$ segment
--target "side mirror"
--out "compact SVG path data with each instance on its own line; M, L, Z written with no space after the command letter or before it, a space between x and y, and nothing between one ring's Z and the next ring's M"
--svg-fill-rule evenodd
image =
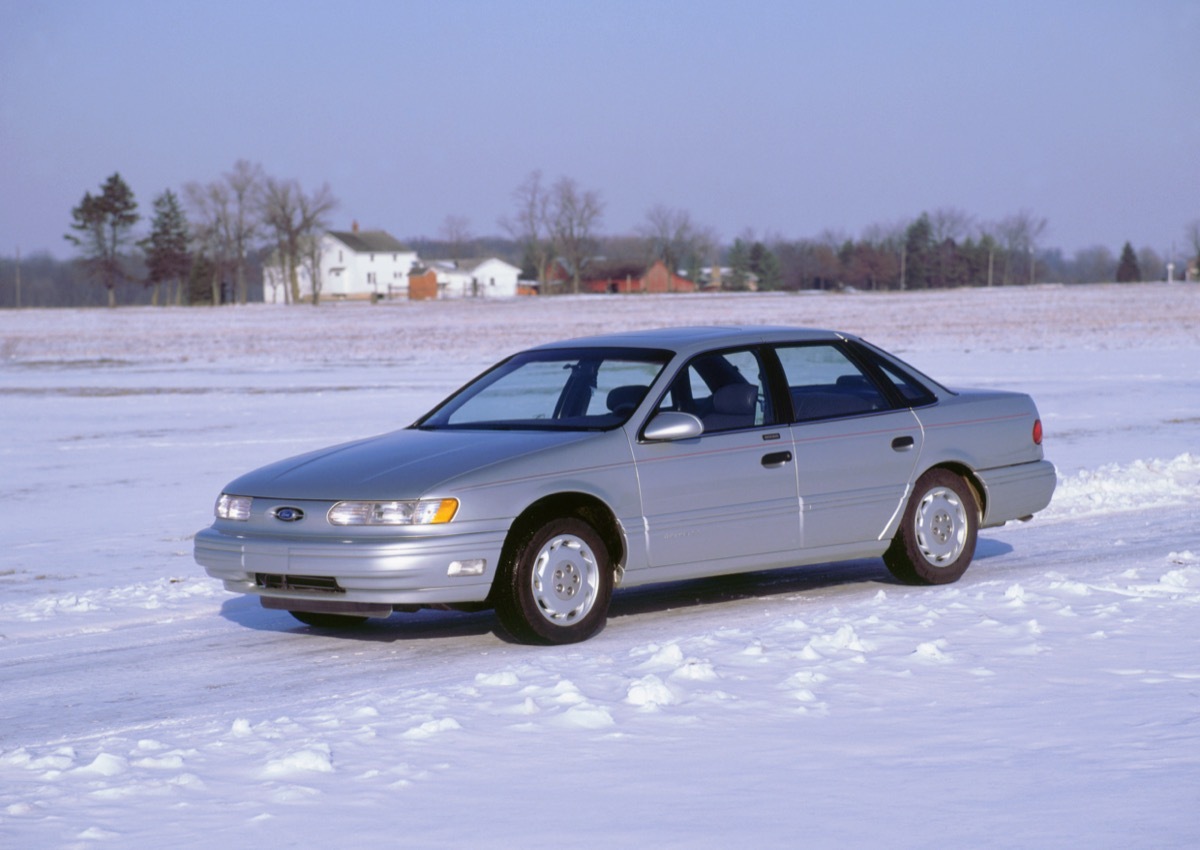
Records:
M700 419L693 414L674 411L665 411L656 415L643 430L642 436L645 441L657 442L674 441L696 438L703 434L704 428Z

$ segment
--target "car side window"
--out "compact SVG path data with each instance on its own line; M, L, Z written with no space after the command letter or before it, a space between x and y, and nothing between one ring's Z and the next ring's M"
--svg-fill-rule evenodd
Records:
M887 399L874 383L837 345L827 343L781 347L775 349L784 372L796 421L807 421L863 414L890 408Z
M596 383L586 413L590 416L612 413L627 417L642 400L662 367L659 363L640 362L612 359L600 364L595 377Z
M937 399L933 392L919 380L899 365L891 362L870 347L860 346L857 350L891 385L908 406L916 407L934 403Z
M703 354L695 358L680 371L659 406L659 411L670 410L690 413L701 419L706 433L734 430L775 424L776 418L767 390L766 373L759 353L751 348Z
M935 399L931 392L910 376L888 363L881 361L877 364L882 373L892 384L909 405L917 406L932 403Z

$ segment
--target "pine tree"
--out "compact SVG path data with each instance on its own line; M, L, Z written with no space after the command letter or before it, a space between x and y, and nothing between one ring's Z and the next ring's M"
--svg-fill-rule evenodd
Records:
M728 287L735 291L740 291L748 288L750 259L749 251L744 241L738 237L734 242L731 248L728 259L731 270Z
M121 281L129 278L123 266L122 250L129 242L132 228L140 218L136 211L137 205L132 192L117 172L104 182L100 196L86 193L78 206L72 210L73 221L71 227L78 235L68 233L64 237L82 250L84 263L91 275L99 279L107 289L109 307L115 306L115 287Z
M750 270L758 277L760 291L773 291L780 287L782 276L781 267L775 254L761 241L755 241L751 247L750 252Z
M1136 282L1141 281L1141 273L1136 255L1130 243L1126 242L1122 250L1116 273L1116 279L1117 283Z
M154 215L150 236L140 243L146 254L147 276L145 285L154 287L152 303L158 305L160 284L168 283L168 300L170 300L169 284L174 283L176 287L176 303L182 303L182 281L186 278L191 267L191 256L188 249L189 237L188 224L177 197L172 191L168 190L154 200Z
M932 227L928 214L923 213L906 229L905 240L905 274L904 289L924 289L930 286L933 250L932 237Z

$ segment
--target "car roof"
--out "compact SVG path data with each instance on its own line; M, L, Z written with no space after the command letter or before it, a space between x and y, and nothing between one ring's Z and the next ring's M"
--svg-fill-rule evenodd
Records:
M854 339L852 335L824 329L775 326L709 326L673 327L628 331L559 341L536 347L542 349L578 347L626 347L664 349L682 353L688 353L720 347L730 347L763 343L824 341L842 339Z

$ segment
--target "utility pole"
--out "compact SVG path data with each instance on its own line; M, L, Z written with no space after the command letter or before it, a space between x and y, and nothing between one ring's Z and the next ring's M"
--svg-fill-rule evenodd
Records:
M21 306L21 285L20 262L20 248L19 245L16 249L15 284L15 305L18 310Z

